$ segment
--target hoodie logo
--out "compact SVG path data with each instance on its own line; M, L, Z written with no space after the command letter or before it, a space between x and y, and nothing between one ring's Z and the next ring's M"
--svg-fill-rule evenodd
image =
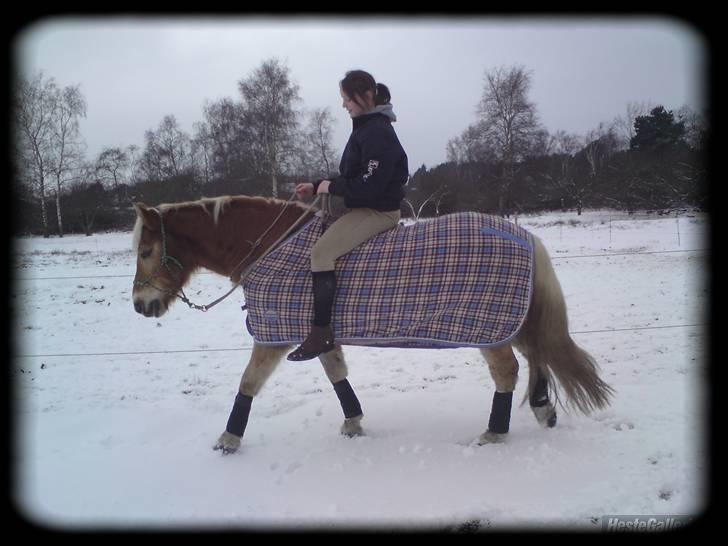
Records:
M375 160L370 160L368 163L368 172L364 175L363 176L363 180L366 181L370 176L374 174L374 170L379 167L379 161Z

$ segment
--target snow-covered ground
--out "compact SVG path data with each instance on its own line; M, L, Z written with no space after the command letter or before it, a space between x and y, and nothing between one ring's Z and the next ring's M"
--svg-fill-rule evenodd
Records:
M569 212L518 217L518 223L542 238L550 252L567 300L573 337L599 360L603 376L618 392L611 408L588 416L560 411L556 429L541 429L527 405L514 404L510 436L505 444L478 447L472 443L486 428L494 386L479 351L471 349L425 350L346 348L351 383L363 404L365 436L351 439L339 435L342 411L318 361L281 364L255 401L241 451L227 457L211 449L226 422L251 346L241 309L242 291L205 315L178 303L161 319L147 319L135 313L130 299L135 262L129 233L18 239L13 246L15 279L11 287L14 357L10 364L14 380L13 496L18 513L35 524L57 528L391 529L443 530L530 527L600 529L602 515L698 514L704 507L707 463L705 399L707 323L708 216L694 213L666 217L587 210L581 217ZM204 304L228 290L227 279L202 273L193 279L186 294ZM514 399L520 404L527 382L527 363L519 356L521 372Z

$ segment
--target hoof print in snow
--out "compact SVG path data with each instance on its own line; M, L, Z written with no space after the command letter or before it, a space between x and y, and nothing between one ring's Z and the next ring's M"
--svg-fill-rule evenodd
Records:
M632 430L636 427L631 423L615 423L612 428L617 431Z
M658 496L661 500L670 500L673 494L674 493L670 490L664 490L664 489L659 491Z

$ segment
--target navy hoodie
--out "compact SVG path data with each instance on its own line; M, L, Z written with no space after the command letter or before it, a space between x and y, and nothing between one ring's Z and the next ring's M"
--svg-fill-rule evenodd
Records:
M347 208L370 208L381 211L390 211L399 210L401 202L404 197L404 186L409 178L407 157L392 126L392 121L396 120L391 104L378 106L374 112L352 118L353 129L342 156L339 168L340 175L332 178L329 191L332 195L343 196Z

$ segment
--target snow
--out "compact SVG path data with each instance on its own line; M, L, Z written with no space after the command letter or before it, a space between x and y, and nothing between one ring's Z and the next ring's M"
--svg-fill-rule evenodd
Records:
M13 313L14 480L13 501L21 516L38 525L59 529L363 529L445 530L518 528L601 529L604 514L699 514L706 506L707 437L706 422L707 269L708 216L697 213L628 216L608 210L520 216L517 223L541 237L549 250L568 303L573 338L596 357L604 377L618 392L611 407L588 416L560 411L555 429L540 428L527 405L519 406L527 384L527 363L522 357L509 437L505 444L478 446L473 442L486 428L494 386L482 357L476 349L437 350L345 348L350 380L363 406L365 436L351 439L338 434L344 415L319 362L282 363L255 400L241 450L227 457L211 449L225 426L252 343L243 323L242 292L204 314L177 303L165 317L148 319L134 312L130 293L135 264L130 232L14 240L11 304ZM227 279L206 273L196 276L185 291L196 303L208 303L229 289Z

